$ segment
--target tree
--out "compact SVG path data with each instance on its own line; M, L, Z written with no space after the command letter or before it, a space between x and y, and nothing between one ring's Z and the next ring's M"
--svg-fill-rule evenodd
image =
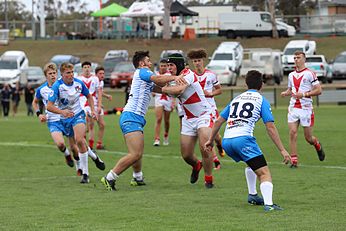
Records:
M46 18L47 20L58 19L85 19L90 13L87 9L87 3L79 1L80 0L68 0L64 3L60 0L46 0L45 3L45 10L47 14Z
M271 15L271 21L273 30L272 31L272 37L276 39L279 37L276 25L275 12L275 0L269 0L268 5L269 3L269 11Z
M31 12L25 10L25 5L22 3L18 1L7 1L7 7L8 21L14 21L12 20L21 21L30 21L31 19ZM0 17L0 21L5 21L5 1L1 1L0 4L0 13L1 11Z
M170 21L170 8L173 1L171 0L163 0L164 5L164 9L163 26L163 39L167 40L171 39L171 35L170 24L169 19Z

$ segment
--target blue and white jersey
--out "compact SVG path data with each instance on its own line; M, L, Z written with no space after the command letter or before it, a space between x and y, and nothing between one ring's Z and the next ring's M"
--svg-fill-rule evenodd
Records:
M241 94L233 99L228 106L226 106L220 114L227 122L224 134L224 138L231 138L243 136L253 136L253 131L256 123L261 117L264 123L270 122L274 122L274 120L269 102L259 93L255 90L251 89Z
M49 96L48 100L52 102L57 102L57 107L62 110L67 109L72 111L76 115L82 111L82 109L80 103L80 96L81 94L85 96L89 95L89 91L85 85L82 81L75 78L74 78L73 82L69 85L65 84L63 80L64 79L59 79L53 84L51 93ZM62 119L64 119L63 115L62 117L61 115Z
M45 106L45 108L47 107L48 99L49 96L52 91L52 88L48 86L48 83L46 82L37 88L35 96L37 99L42 100L42 101ZM45 111L47 119L47 122L52 122L59 121L60 119L60 115L46 110ZM57 106L57 103L55 103L55 106Z
M124 108L124 111L132 112L139 115L144 116L145 116L146 112L147 112L151 97L151 93L153 89L154 85L154 84L150 79L150 77L155 74L149 69L147 68L139 68L134 72L132 84L130 93L128 101Z

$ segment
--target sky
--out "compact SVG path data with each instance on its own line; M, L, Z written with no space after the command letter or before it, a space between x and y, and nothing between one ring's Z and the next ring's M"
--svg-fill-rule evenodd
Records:
M92 11L99 10L99 0L91 0L87 1L85 0L83 1L88 3L87 9L88 7L88 10ZM27 10L30 11L31 11L32 7L32 0L18 0L27 6ZM66 0L62 0L62 2L66 2ZM39 0L35 0L36 3Z

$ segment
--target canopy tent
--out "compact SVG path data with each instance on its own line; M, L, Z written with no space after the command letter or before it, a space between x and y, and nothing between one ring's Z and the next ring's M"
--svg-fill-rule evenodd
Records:
M157 5L150 2L135 2L128 8L130 9L126 12L121 14L122 17L132 17L130 18L139 17L147 17L148 21L147 20L148 26L148 39L150 39L150 17L155 16L159 16L164 15L164 13L163 9L160 9Z
M112 3L112 4L102 9L92 13L91 16L96 17L116 17L121 15L119 14L126 12L128 9L122 6L115 3Z
M170 16L196 16L200 15L196 12L192 11L185 6L180 3L181 2L175 1L171 4L170 11Z

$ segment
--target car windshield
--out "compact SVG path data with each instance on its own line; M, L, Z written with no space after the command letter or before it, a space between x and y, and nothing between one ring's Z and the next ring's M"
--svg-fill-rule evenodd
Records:
M108 59L104 60L104 67L106 71L109 70L107 71L112 71L116 65L117 63L121 62L121 58L117 58L113 59Z
M226 69L226 67L224 66L208 66L208 69L212 71L221 71Z
M135 70L135 69L132 63L120 63L115 66L113 71L116 72L134 72Z
M323 62L321 57L307 57L306 60L306 62L315 63L319 63Z
M40 69L27 69L22 72L24 72L29 76L40 76L44 75L43 71Z
M233 55L230 53L218 53L214 56L213 60L233 60Z
M297 51L304 51L303 48L288 48L284 51L284 55L295 55L293 54Z
M16 61L8 60L0 60L0 69L10 69L8 70L18 69L17 64L17 62Z
M346 55L341 55L337 57L336 58L334 62L337 63L346 63Z

